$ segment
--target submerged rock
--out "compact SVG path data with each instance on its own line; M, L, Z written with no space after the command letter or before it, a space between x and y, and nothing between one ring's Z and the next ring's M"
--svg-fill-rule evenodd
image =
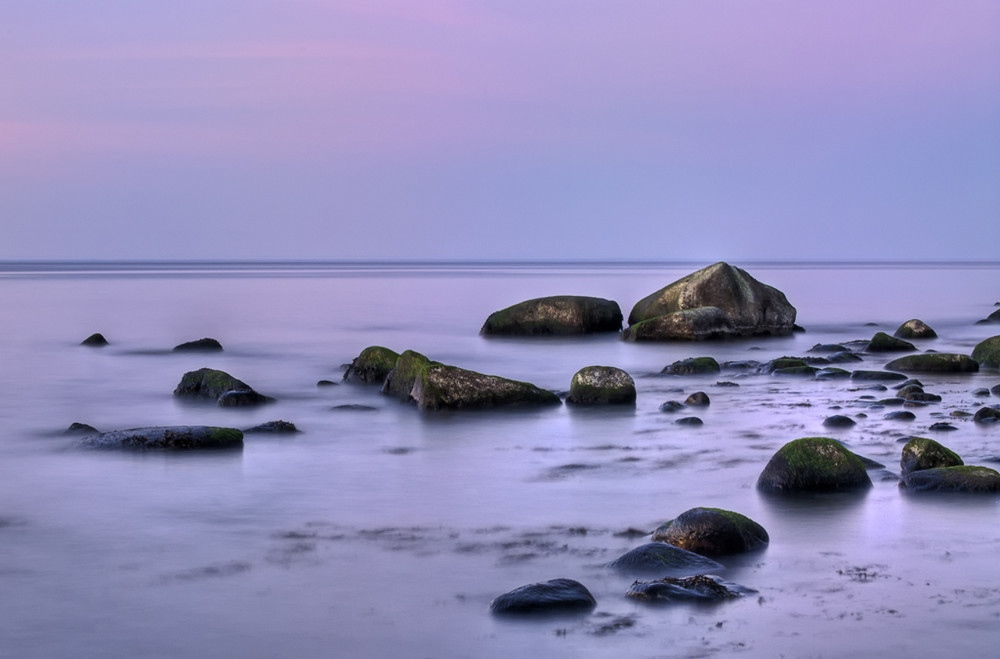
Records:
M1000 369L1000 335L988 338L976 345L971 354L972 358L984 368L996 369Z
M890 336L883 332L877 332L870 341L866 349L867 352L882 352L905 351L914 351L917 349L913 344L898 338Z
M701 407L706 407L710 405L710 399L706 393L700 391L698 392L694 392L685 399L684 404L688 406Z
M628 373L619 368L604 366L588 366L575 373L571 382L567 403L582 405L634 404L636 400L636 390L634 381Z
M698 426L703 425L703 421L698 417L693 416L691 417L685 417L677 419L675 423L679 425L692 426Z
M912 319L901 324L894 333L894 337L905 339L924 339L937 338L936 332L929 326L921 320L917 319Z
M913 437L903 446L900 462L901 472L905 475L913 471L964 465L963 459L954 452L932 439L919 437Z
M219 396L217 400L217 405L224 407L247 407L260 405L275 402L274 398L264 395L252 390L235 390L228 391Z
M952 466L912 472L905 476L901 484L908 490L916 492L958 492L975 494L1000 492L1000 473L990 468L979 466Z
M1000 422L1000 409L996 408L997 407L984 406L975 413L972 420L977 423L995 423Z
M765 547L770 540L766 531L760 524L741 514L716 508L705 508L699 507L686 511L675 519L657 528L652 537L653 542L664 542L704 556L714 557L744 553Z
M727 582L716 576L700 574L684 578L667 577L654 581L635 581L626 593L626 597L647 602L663 603L677 601L714 601L738 598L757 591L733 583Z
M818 437L796 439L786 444L773 456L760 475L757 484L758 489L765 492L786 493L801 491L827 492L870 488L872 484L863 464L859 458L834 439Z
M109 343L105 337L100 333L94 333L82 341L80 345L91 347L103 347L109 345Z
M480 335L519 335L523 336L546 335L570 335L603 332L617 332L621 330L623 315L617 302L596 297L576 296L551 296L524 301L491 314L482 326Z
M844 415L833 415L826 418L823 423L824 427L840 428L853 427L857 423L851 418Z
M145 450L182 450L240 448L243 444L243 434L239 429L207 426L172 426L170 427L149 427L124 430L117 430L85 437L78 441L77 446L83 448Z
M88 424L77 422L73 422L64 432L64 434L83 434L87 435L92 434L97 434L100 432L95 428Z
M832 363L841 363L858 362L863 361L864 358L850 351L842 351L840 352L834 353L828 356L828 360Z
M967 355L951 353L923 353L919 354L909 355L891 361L884 366L889 371L915 372L952 373L967 373L978 372L979 366L976 360Z
M637 302L629 315L628 326L622 336L628 340L693 340L765 335L781 336L791 334L794 328L796 311L781 291L757 281L742 269L720 262L690 274Z
M596 600L586 587L574 580L561 578L522 586L497 597L490 603L489 608L494 615L514 615L556 613L561 612L575 613L590 612L596 605Z
M632 549L608 564L608 567L622 572L647 574L651 573L679 575L702 571L714 571L722 569L722 565L711 559L696 553L662 542L651 542Z
M217 400L222 395L230 391L254 391L249 385L220 370L207 368L203 368L198 370L185 373L173 393L176 397L197 397Z
M660 374L673 375L692 375L721 373L721 368L718 362L712 357L693 357L675 362L665 367Z
M671 400L665 402L659 406L659 411L671 413L679 410L684 409L685 405L678 401Z
M887 371L863 370L854 370L851 375L851 379L859 381L898 381L906 380L907 376L903 374Z
M347 368L343 376L343 380L374 384L382 384L390 372L394 367L399 356L396 352L381 346L369 346L360 353Z
M256 433L285 434L293 434L302 432L291 422L280 420L277 420L268 422L249 428L243 430L243 434Z
M223 351L223 347L218 340L211 338L204 338L197 340L188 342L177 345L172 350L176 352L216 352Z

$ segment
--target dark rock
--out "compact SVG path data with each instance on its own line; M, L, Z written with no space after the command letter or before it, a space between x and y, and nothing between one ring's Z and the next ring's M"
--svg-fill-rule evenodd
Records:
M915 351L916 349L914 345L908 342L898 338L892 337L883 332L877 332L870 341L866 349L869 352L886 352L909 351Z
M976 345L971 354L972 358L984 368L995 369L1000 369L1000 335L988 338Z
M858 362L863 361L863 357L849 351L844 351L832 354L828 356L828 360L832 363L841 363Z
M249 428L243 430L243 434L256 433L287 434L293 434L301 432L294 423L281 420L275 420Z
M973 421L977 423L993 423L1000 422L1000 408L986 406L979 409L973 416Z
M686 511L675 519L657 528L652 537L653 542L664 542L704 556L714 557L744 553L765 547L769 541L769 537L765 529L758 523L738 513L720 509L699 507Z
M759 477L757 487L764 492L785 493L804 491L828 492L871 488L872 484L860 459L835 440L829 438L814 437L793 440L782 447L771 459Z
M330 408L334 411L349 411L368 412L377 411L378 408L374 406L361 404L341 404Z
M916 416L913 412L902 410L894 411L884 415L884 419L891 420L910 421L915 420Z
M198 397L216 400L225 393L231 391L253 391L252 387L223 371L209 368L203 368L198 370L185 373L180 382L173 392L174 396L185 397Z
M64 432L64 434L99 434L98 430L88 424L77 422L73 422Z
M663 412L675 412L685 407L684 404L677 401L672 400L664 403L660 405L659 410Z
M898 327L894 334L895 337L903 339L924 339L937 338L936 332L925 323L918 319L910 319Z
M967 355L948 353L924 353L920 354L908 355L891 361L884 366L889 371L915 372L946 373L967 373L978 372L979 366L977 362Z
M922 390L923 385L921 381L917 379L911 378L899 384L894 386L894 388L901 391L908 387L914 386Z
M596 605L596 601L587 588L577 581L569 579L555 579L550 581L525 585L499 596L492 601L488 609L494 614L501 615L557 613L562 612L575 613L590 612Z
M382 384L390 372L394 367L399 356L396 352L381 346L368 346L352 362L344 372L343 380L374 384Z
M100 333L94 333L82 341L80 345L91 347L103 347L109 345L109 343L105 337Z
M223 351L223 347L216 339L210 338L204 338L197 340L180 344L174 347L172 351L185 352L216 352Z
M844 415L832 415L824 420L823 424L825 427L838 428L853 427L857 423L851 418Z
M233 390L225 392L217 398L217 405L224 407L250 407L275 402L274 398L264 395L252 390Z
M816 373L816 378L820 380L843 379L849 379L851 376L851 372L837 367L827 367L818 370Z
M326 379L322 379L316 383L318 387L324 387L337 386L339 383Z
M928 393L921 391L911 391L905 397L905 401L912 403L920 403L941 402L942 398L940 395Z
M928 430L937 431L953 431L958 429L954 425L944 422L937 422L930 425Z
M719 570L724 567L712 559L663 542L651 542L633 549L609 563L608 567L623 572L635 574L659 574L682 575L694 572Z
M990 390L992 395L999 396L1000 396L1000 384L998 384L993 386Z
M689 375L717 373L721 372L721 368L718 362L712 357L697 357L681 360L673 363L665 367L660 374L677 375Z
M575 373L571 382L567 403L582 405L601 405L620 404L633 405L636 400L636 390L634 381L628 373L619 368L604 366L588 366Z
M905 399L912 395L925 393L921 384L907 384L897 389L898 396Z
M239 429L202 426L173 426L171 427L149 427L124 430L117 430L85 437L78 441L77 446L82 448L148 450L178 450L240 448L243 444L243 434Z
M697 417L684 417L676 420L677 425L698 426L703 425L703 421Z
M861 381L885 381L906 380L907 376L903 374L887 371L861 370L856 370L852 372L851 379Z
M699 407L710 406L710 398L703 392L699 392L693 393L684 401L685 405Z
M736 387L740 386L739 384L731 381L717 381L714 386L719 387Z
M915 492L957 492L977 494L1000 492L1000 473L990 468L979 466L953 466L911 472L904 477L902 484L907 490Z
M796 312L783 293L758 281L741 269L720 262L683 277L636 303L628 319L629 327L625 332L625 338L631 340L705 339L763 335L788 335L793 331Z
M803 367L807 365L806 361L800 358L784 356L779 358L774 359L767 362L760 367L760 372L770 374L776 370L800 367Z
M654 581L635 581L626 593L626 597L646 602L663 603L675 601L714 601L739 598L757 591L725 581L715 575L695 575L688 577L678 578L668 577Z
M782 376L807 376L811 377L816 375L820 369L812 366L804 365L803 366L799 366L776 369L772 373L773 375Z
M815 344L811 349L810 347L809 352L815 352L829 354L847 351L846 347L840 344Z
M552 296L525 301L493 313L488 317L480 331L482 335L570 335L600 332L617 332L621 330L623 315L618 304L613 301L595 297L577 296Z
M978 322L981 324L987 324L1000 323L1000 310L996 310L991 313L987 318Z
M989 397L990 393L989 389L985 388L977 388L971 392L972 395L978 397Z
M900 463L901 471L904 475L914 471L964 465L963 460L955 453L934 440L920 437L913 437L903 446Z

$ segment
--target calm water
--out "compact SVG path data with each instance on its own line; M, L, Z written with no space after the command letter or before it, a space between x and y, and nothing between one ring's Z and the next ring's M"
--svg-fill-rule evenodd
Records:
M1000 382L998 373L920 378L944 402L918 410L915 422L888 421L861 396L886 396L851 384L766 376L656 377L665 364L691 356L760 360L805 353L813 344L863 339L917 316L942 337L919 347L967 353L999 327L976 325L1000 298L1000 266L748 267L753 276L786 292L807 332L784 338L701 344L629 345L614 337L517 340L480 338L477 331L490 312L524 299L555 294L595 295L617 300L626 315L637 300L699 266L238 266L0 267L0 364L0 635L4 657L308 657L715 656L808 657L991 654L1000 638L1000 510L997 498L906 497L896 485L901 437L928 431L941 416L999 401L970 393ZM621 366L635 377L640 394L634 412L557 409L431 414L382 397L375 388L351 385L316 387L318 379L340 380L344 364L370 344L421 351L432 359L564 391L576 369L593 364ZM623 598L631 581L600 566L647 539L622 535L629 528L648 530L696 505L740 511L761 523L772 537L767 550L726 564L723 577L758 590L760 595L711 607L647 607ZM792 438L831 435L888 468L871 472L875 487L864 496L775 500L757 494L754 481L775 450ZM248 435L243 451L193 454L91 452L76 450L63 429L76 420L103 430L169 424L251 425L274 419L294 421L304 432L291 437ZM517 586L558 577L579 579L594 593L599 605L591 616L527 622L494 619L486 611L491 598ZM207 366L225 370L280 402L253 410L176 403L171 394L183 372ZM973 464L994 464L1000 456L1000 429L956 419L957 432L932 434ZM699 428L679 426L658 405L702 389L713 399ZM172 345L206 336L220 339L227 351L218 355L171 354ZM868 414L851 430L825 431L821 421L832 413ZM113 343L96 351L77 344L97 330ZM880 368L889 357L868 357L862 368ZM374 411L333 409L348 404L372 405Z

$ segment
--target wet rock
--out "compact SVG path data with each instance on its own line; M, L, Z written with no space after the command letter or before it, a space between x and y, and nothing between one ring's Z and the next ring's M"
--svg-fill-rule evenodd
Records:
M293 434L301 432L294 423L282 420L274 420L249 428L243 430L243 434L258 433L283 434Z
M991 313L987 318L980 321L976 324L987 324L1000 323L1000 310L996 310Z
M396 364L399 354L387 348L380 346L368 346L351 363L344 373L343 380L348 381L372 384L382 384Z
M964 465L963 460L954 452L932 439L919 437L911 437L902 449L900 464L901 472L905 475L914 471Z
M634 381L628 373L619 368L604 366L588 366L578 371L572 378L567 403L582 405L601 405L634 404L636 400L636 390Z
M652 537L653 542L664 542L704 556L714 557L744 553L765 547L770 540L766 531L760 524L741 514L727 510L700 507L688 510L673 520L657 528Z
M884 415L885 420L910 421L915 420L916 416L913 412L902 410L897 410Z
M739 384L731 381L717 381L714 386L719 387L736 387L740 386Z
M715 575L696 575L682 578L668 577L654 581L635 581L626 593L626 597L646 602L663 603L678 601L715 601L739 598L757 591L723 580Z
M912 472L905 476L901 484L909 491L918 492L958 492L976 494L996 493L1000 492L1000 473L990 468L979 466L954 466Z
M105 337L100 333L94 333L82 341L80 345L90 347L103 347L109 345L109 343Z
M908 355L891 361L885 365L886 369L892 371L942 373L969 373L978 372L979 366L977 362L968 355L951 353L922 353L920 354Z
M821 380L844 379L849 379L851 376L851 372L837 367L827 367L818 370L815 375L817 379Z
M659 406L659 410L662 412L666 412L670 413L675 412L684 408L684 404L673 400L671 400L664 403Z
M316 386L319 387L329 387L339 385L335 382L330 380L324 379L320 379L322 380L317 381Z
M937 338L936 332L924 322L918 319L912 319L903 323L894 333L894 337L905 339L924 339Z
M785 356L774 359L767 362L760 367L760 373L770 374L777 370L796 368L807 366L807 362L803 358Z
M979 409L973 416L973 421L977 423L993 423L1000 422L1000 408L986 406Z
M243 434L239 429L205 426L172 426L168 427L149 427L112 431L84 437L78 441L77 446L81 448L144 450L182 450L240 448L243 444Z
M853 427L857 423L851 418L844 415L832 415L824 420L823 424L825 427L836 428L842 428Z
M916 387L922 391L923 384L919 379L911 378L904 381L897 385L894 385L894 389L901 391L909 387Z
M828 354L849 351L843 344L816 344L811 348L810 347L809 352L814 352Z
M370 412L377 411L378 408L374 406L362 404L342 404L331 407L331 411L356 412Z
M909 403L920 403L941 402L942 398L940 395L919 391L910 391L904 398Z
M198 370L185 373L173 393L176 397L198 397L216 400L223 394L229 391L253 391L250 386L223 371L209 368L203 368Z
M944 422L937 422L930 425L928 430L937 431L954 431L958 428L951 424Z
M771 459L759 477L757 484L758 490L774 493L790 493L803 491L826 492L865 489L870 488L872 484L860 459L835 440L828 438L812 437L793 440L782 447Z
M719 262L684 277L635 303L628 320L629 326L622 335L628 340L689 340L726 338L742 336L772 335L777 336L788 335L793 331L796 312L783 293L758 281L741 269Z
M702 407L710 406L710 400L707 394L699 391L688 396L684 402L686 406Z
M803 365L804 366L799 366L777 369L772 371L772 375L781 376L806 376L811 377L816 375L821 370L813 366Z
M845 351L832 354L828 356L828 360L832 363L846 363L863 361L863 357L849 351Z
M883 332L877 332L870 341L866 349L867 352L883 352L906 351L915 351L916 349L914 345L908 342L898 338L890 336Z
M906 380L907 376L903 374L887 371L863 370L856 370L852 372L851 379L858 381L885 381Z
M691 375L721 373L721 368L718 362L712 357L694 357L675 362L665 367L660 374L675 375Z
M651 542L632 549L608 564L610 568L623 572L635 574L683 575L695 572L722 570L723 566L712 559L663 542Z
M217 405L224 407L251 407L275 402L274 398L264 395L252 390L233 390L225 392L217 398Z
M698 426L703 425L703 421L698 417L692 417L686 417L680 418L676 420L676 424L680 425L693 426Z
M497 597L488 605L491 613L499 615L515 615L557 613L583 613L591 611L596 605L596 600L586 587L574 580L561 578L543 582L525 585Z
M1000 396L1000 384L998 384L991 387L990 391L992 395L996 396Z
M570 335L603 332L617 332L621 330L623 315L618 304L613 301L595 297L577 296L552 296L525 301L491 314L482 327L480 333L484 335L518 335L523 336L546 335Z
M995 369L1000 369L1000 335L988 338L976 345L971 354L972 358L984 368Z
M183 343L176 346L171 350L177 352L216 352L223 351L222 345L215 339L206 337L198 340Z
M978 397L989 397L990 393L989 389L985 388L977 388L971 392L972 395Z

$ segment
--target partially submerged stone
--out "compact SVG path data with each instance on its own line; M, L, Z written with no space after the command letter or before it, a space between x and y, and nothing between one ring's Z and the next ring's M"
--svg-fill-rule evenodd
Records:
M694 357L674 362L663 369L660 374L671 375L689 375L712 374L721 372L721 368L718 362L712 357Z
M722 509L697 507L686 511L675 519L657 528L652 537L653 542L664 542L704 556L714 557L744 553L765 547L770 540L766 531L761 525L742 514Z
M489 609L495 615L515 615L557 613L582 613L591 611L596 605L596 600L586 587L574 580L561 578L522 586L497 597L490 604Z
M252 390L232 390L224 393L217 398L217 405L224 407L248 407L261 405L276 402L273 397L266 396Z
M901 472L905 475L914 471L963 465L964 463L961 457L951 450L932 439L919 437L913 437L903 446L900 463Z
M877 332L869 342L866 351L871 352L913 351L917 349L913 344L899 338L890 336L884 332Z
M243 430L244 434L256 433L279 434L295 434L301 432L294 423L282 420L274 420L249 428Z
M907 373L919 372L942 373L969 373L978 372L979 368L978 362L968 355L953 353L919 353L898 358L886 363L885 368L891 371L901 371Z
M979 466L954 466L914 471L904 477L902 484L907 490L915 492L955 492L975 494L1000 493L1000 473L990 468Z
M853 419L845 415L831 415L824 420L823 424L825 427L840 428L852 427L857 424Z
M687 577L667 577L653 581L635 581L626 592L626 597L646 602L657 603L665 603L677 601L716 601L739 598L756 591L740 585L725 581L716 576L699 574Z
M701 407L706 407L710 405L710 399L706 393L700 391L698 392L694 392L685 399L684 404L688 406Z
M902 381L908 379L905 374L887 371L865 370L854 370L851 375L851 380L864 381Z
M819 437L794 439L778 450L763 470L757 482L757 488L765 492L788 493L803 491L826 492L855 490L871 488L872 484L863 464L859 458L834 439Z
M368 346L350 363L343 376L344 381L353 381L371 384L382 384L395 365L400 354L384 346Z
M971 354L972 358L984 368L995 369L1000 369L1000 335L988 338L976 345Z
M90 347L103 347L109 345L109 343L102 333L94 333L82 341L80 345Z
M1000 410L996 407L985 406L976 411L973 417L973 421L977 423L995 423L1000 422Z
M89 424L78 422L73 422L64 432L64 434L77 435L82 435L97 434L100 432L95 428Z
M693 309L685 309L634 323L622 331L622 338L627 341L704 340L726 339L736 336L735 328L722 311L716 307L700 307Z
M921 320L917 319L911 319L900 325L894 333L895 337L903 339L924 339L937 338L936 332L929 326Z
M567 403L582 405L597 405L634 404L636 400L636 390L634 381L628 373L619 368L606 366L588 366L575 373L571 382Z
M203 368L198 370L185 373L180 382L173 392L174 396L181 397L213 399L221 406L250 406L273 402L273 398L260 394L244 382L221 370L207 368Z
M172 351L179 352L219 352L224 350L221 343L215 339L206 337L201 339L180 344L174 347Z
M167 427L149 427L112 431L84 437L78 441L77 446L82 448L144 450L179 450L240 448L243 444L243 434L239 429L207 426L171 426Z
M617 302L601 298L582 296L549 296L525 301L495 312L488 317L480 331L484 335L516 335L525 336L548 335L571 335L604 332L617 332L621 330L623 315Z
M684 575L692 572L715 571L722 569L722 565L709 558L664 542L650 542L635 548L627 552L608 564L610 568L623 572L635 574Z

